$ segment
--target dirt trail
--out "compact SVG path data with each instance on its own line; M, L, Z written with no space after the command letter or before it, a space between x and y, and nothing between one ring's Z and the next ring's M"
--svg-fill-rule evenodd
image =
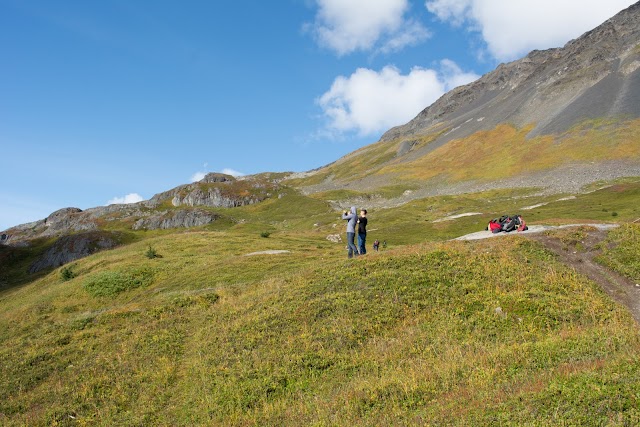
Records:
M528 237L541 243L548 249L557 254L561 261L598 284L613 300L626 307L640 326L640 285L625 277L595 262L594 258L600 251L597 245L606 238L607 230L619 226L615 224L569 224L562 226L552 226L532 225L527 232L515 233L503 233L493 234L489 231L482 231L461 236L453 240L474 240L513 235L515 234ZM587 226L593 228L584 240L568 245L564 243L558 238L551 237L542 232L546 231L579 226Z
M627 308L638 324L640 324L640 286L629 279L595 262L594 257L599 253L598 244L606 238L606 230L594 230L588 232L587 237L579 242L567 245L558 238L551 237L541 233L526 236L541 243L547 248L558 255L561 261L598 284L610 297Z

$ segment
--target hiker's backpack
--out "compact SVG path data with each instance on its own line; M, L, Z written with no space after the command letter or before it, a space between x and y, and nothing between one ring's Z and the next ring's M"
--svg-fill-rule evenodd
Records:
M503 231L508 232L515 230L518 224L516 218L512 217L509 217L504 224L502 228Z
M493 233L497 233L501 231L502 231L502 225L499 221L499 219L495 218L497 219L492 219L489 223L487 229Z
M518 232L529 230L523 218L519 216L518 218L519 222L520 223L518 228L517 229Z

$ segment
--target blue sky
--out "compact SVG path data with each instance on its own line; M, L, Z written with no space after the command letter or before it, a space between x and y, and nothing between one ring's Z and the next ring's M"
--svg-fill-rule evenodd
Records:
M500 63L518 59L533 49L558 47L588 31L631 4L633 0L279 0L153 0L0 0L0 230L43 218L63 207L87 208L115 203L135 202L202 177L207 172L225 172L237 175L263 172L304 171L323 166L360 147L377 141L389 127L406 123L445 92L493 70Z

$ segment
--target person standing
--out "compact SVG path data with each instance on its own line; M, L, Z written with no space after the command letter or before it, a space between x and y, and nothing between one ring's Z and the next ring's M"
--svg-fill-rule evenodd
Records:
M359 217L357 222L358 226L358 250L360 255L366 254L366 246L365 248L366 240L366 236L367 216L366 218L367 213L367 209L361 209L360 213L360 217Z
M355 232L357 220L357 215L355 206L351 206L350 211L345 211L342 216L342 220L347 220L347 225L346 229L348 250L348 259L359 254L354 242L355 236Z

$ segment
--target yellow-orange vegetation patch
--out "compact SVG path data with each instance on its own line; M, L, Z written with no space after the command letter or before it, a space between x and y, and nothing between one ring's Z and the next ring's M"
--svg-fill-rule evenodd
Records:
M618 160L640 161L640 119L623 123L604 123L593 121L584 122L561 135L547 135L527 139L527 136L534 127L533 123L520 129L508 124L502 124L490 130L477 132L465 138L454 140L412 162L399 165L391 165L381 168L379 174L400 173L405 179L416 180L427 180L437 177L444 177L451 182L469 180L492 180L559 167L564 164Z

